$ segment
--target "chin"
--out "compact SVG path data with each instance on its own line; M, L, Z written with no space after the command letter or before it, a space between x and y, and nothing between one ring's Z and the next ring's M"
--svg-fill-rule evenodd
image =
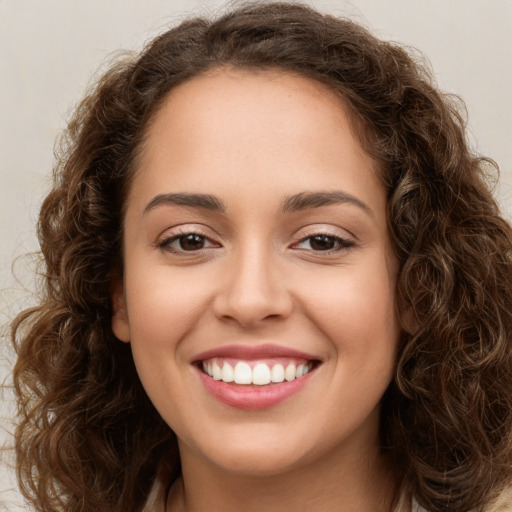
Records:
M255 436L251 439L249 434L238 439L231 437L229 444L216 442L214 447L202 447L203 456L207 458L216 466L229 473L243 475L251 475L257 477L263 477L286 473L300 466L305 463L306 454L299 448L302 443L290 443L290 439L276 438L270 440Z
M224 458L218 463L226 471L233 474L258 477L265 477L283 474L295 469L301 465L301 460L290 454L276 454L262 453L261 448L258 453L248 450L244 454L238 453Z

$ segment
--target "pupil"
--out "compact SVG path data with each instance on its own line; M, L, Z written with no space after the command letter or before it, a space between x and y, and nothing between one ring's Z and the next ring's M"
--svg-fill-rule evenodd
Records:
M196 234L190 234L184 236L180 238L180 247L184 250L189 250L187 251L195 250L203 248L204 244L204 237Z
M333 248L335 243L333 237L325 235L313 236L310 242L312 249L321 251L324 250L329 250Z

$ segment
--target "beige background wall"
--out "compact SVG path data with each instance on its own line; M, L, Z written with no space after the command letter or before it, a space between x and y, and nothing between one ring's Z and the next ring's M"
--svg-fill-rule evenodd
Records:
M12 276L11 264L15 257L37 248L33 227L40 203L48 186L55 138L63 128L71 108L80 97L92 75L118 49L140 49L141 43L162 30L170 23L191 13L215 13L224 2L199 0L0 0L0 323L4 323L31 299L25 288L31 289L33 285L27 258L19 259L15 267L16 279ZM459 94L466 100L469 112L471 139L476 150L495 159L502 169L501 186L498 192L505 210L512 217L512 0L311 0L311 4L331 13L349 15L372 27L379 36L403 42L420 49L429 57L441 88ZM9 501L20 501L17 492L12 489L12 477L0 460L0 510L15 510L15 505L5 505ZM8 378L11 357L7 348L7 341L2 341L0 377ZM13 416L9 392L4 391L0 413L6 417ZM9 422L4 420L0 440L9 442Z

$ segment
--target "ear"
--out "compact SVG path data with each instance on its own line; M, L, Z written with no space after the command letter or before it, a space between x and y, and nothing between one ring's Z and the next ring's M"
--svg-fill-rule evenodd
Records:
M124 342L130 342L130 330L128 314L122 280L116 278L112 284L111 298L112 304L112 315L111 324L114 335L120 340Z

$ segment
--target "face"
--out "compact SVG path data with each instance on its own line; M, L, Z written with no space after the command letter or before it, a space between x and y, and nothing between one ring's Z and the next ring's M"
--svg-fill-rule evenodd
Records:
M124 240L124 277L114 293L113 331L120 340L131 343L138 374L154 406L177 435L182 459L193 460L232 472L274 474L334 456L353 457L378 449L379 402L393 374L399 331L394 302L396 264L387 232L385 192L378 180L375 165L355 141L343 102L327 89L307 79L283 73L220 70L192 80L173 90L151 123L126 204Z

